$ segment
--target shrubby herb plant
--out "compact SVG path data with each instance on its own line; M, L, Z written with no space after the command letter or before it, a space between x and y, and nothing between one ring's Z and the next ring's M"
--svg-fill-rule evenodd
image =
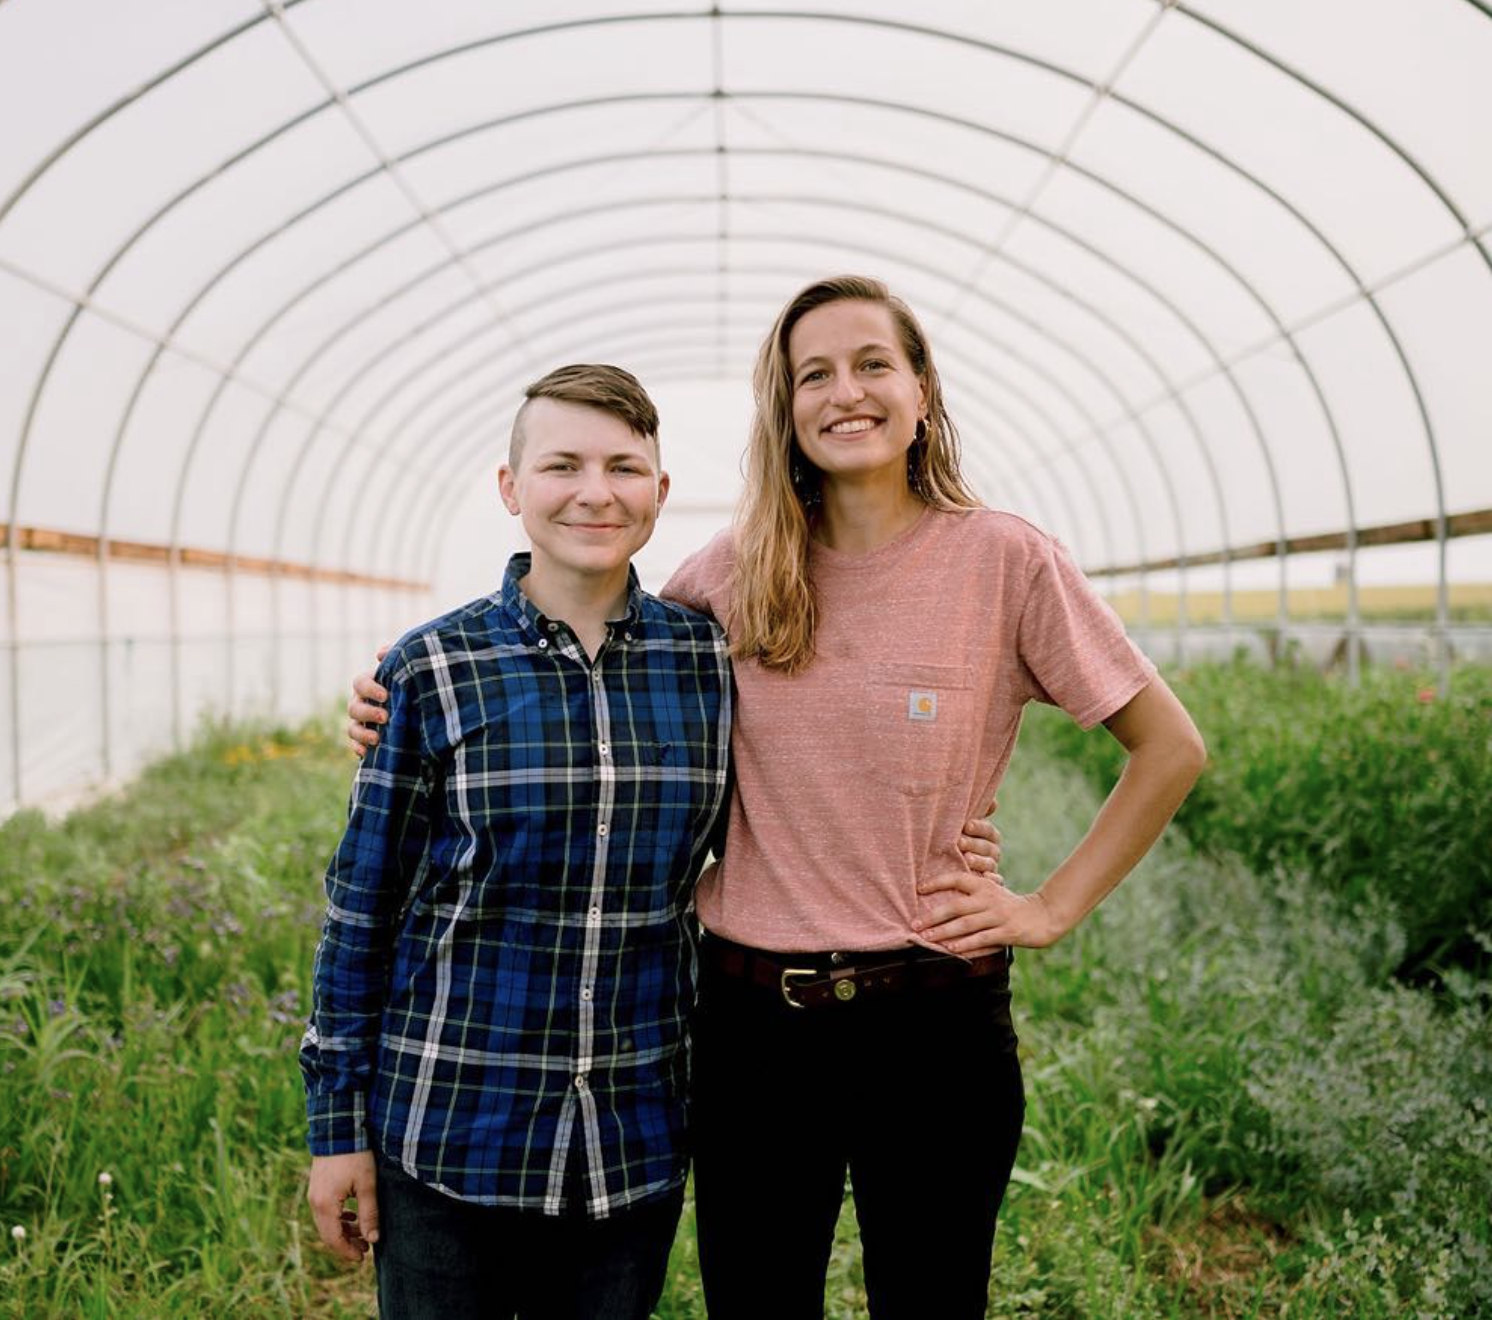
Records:
M1197 666L1172 680L1210 746L1210 766L1177 816L1196 848L1213 857L1236 857L1282 886L1301 882L1354 908L1366 903L1386 904L1401 945L1387 971L1420 980L1455 967L1489 968L1486 940L1492 927L1492 668L1467 666L1455 671L1449 696L1440 697L1433 677L1394 669L1367 669L1358 688L1302 664L1267 669L1243 659L1227 664ZM1052 752L1077 759L1103 785L1111 783L1120 763L1104 740L1084 738L1071 726L1042 731Z
M1492 1308L1487 1205L1492 1204L1492 999L1475 934L1452 938L1435 868L1398 883L1350 883L1343 856L1391 855L1401 878L1427 850L1377 833L1326 847L1321 818L1379 829L1371 804L1330 805L1329 793L1389 791L1368 735L1398 743L1381 755L1409 774L1388 710L1451 772L1414 787L1422 815L1435 814L1440 862L1486 850L1486 798L1452 779L1486 772L1475 675L1449 705L1418 700L1413 677L1376 676L1372 692L1348 697L1311 675L1228 670L1187 674L1177 686L1199 714L1216 762L1184 824L1081 929L1053 949L1020 956L1015 969L1017 1017L1031 1106L1019 1163L1001 1221L991 1316L1461 1316ZM335 741L314 731L208 730L190 754L158 764L125 794L54 824L28 812L0 825L0 1225L0 1316L369 1316L371 1273L343 1273L317 1246L305 1206L301 1089L295 1056L322 907L321 872L341 826L352 765ZM1046 873L1071 846L1101 787L1100 739L1071 740L1065 716L1034 710L1001 798L1007 876L1015 888ZM864 1316L860 1249L847 1211L836 1246L825 1310L832 1317ZM660 1315L703 1317L688 1212ZM1297 774L1257 727L1269 721L1327 767ZM1269 851L1252 839L1269 811L1302 817L1283 832L1292 848ZM1485 882L1462 889L1461 914L1485 910Z

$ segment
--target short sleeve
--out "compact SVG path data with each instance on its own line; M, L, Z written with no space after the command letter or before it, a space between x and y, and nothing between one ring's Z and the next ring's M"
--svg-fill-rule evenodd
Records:
M1122 621L1077 567L1059 541L1043 536L1022 610L1017 639L1020 658L1032 678L1037 698L1065 709L1082 728L1089 729L1118 711L1150 683L1157 673L1154 665L1127 636Z

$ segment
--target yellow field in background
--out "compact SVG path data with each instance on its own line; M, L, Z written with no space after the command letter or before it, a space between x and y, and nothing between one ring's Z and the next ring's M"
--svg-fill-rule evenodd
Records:
M1372 586L1359 588L1359 609L1363 618L1393 621L1434 618L1435 588L1430 585L1408 586ZM1294 620L1346 617L1347 593L1344 584L1329 587L1296 589L1289 592L1289 615ZM1471 621L1492 621L1492 583L1462 583L1449 586L1449 602L1452 618ZM1237 590L1232 595L1234 621L1268 622L1277 616L1277 592L1270 590ZM1222 594L1218 592L1187 593L1188 621L1198 624L1222 619ZM1177 597L1171 593L1151 592L1149 598L1149 617L1152 624L1162 625L1176 621ZM1109 598L1126 623L1137 623L1141 617L1139 593L1131 589Z

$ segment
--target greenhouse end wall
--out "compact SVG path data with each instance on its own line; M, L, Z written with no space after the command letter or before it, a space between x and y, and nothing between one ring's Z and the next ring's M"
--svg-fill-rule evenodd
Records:
M352 673L370 666L375 650L436 609L428 592L198 569L107 563L65 555L22 553L1 586L7 628L0 649L0 814L31 806L57 812L128 780L149 760L187 744L204 721L224 719L288 724L332 712Z

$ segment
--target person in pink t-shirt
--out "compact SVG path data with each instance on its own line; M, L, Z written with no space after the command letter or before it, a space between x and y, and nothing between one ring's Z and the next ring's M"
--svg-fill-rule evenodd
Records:
M1057 542L1021 519L982 507L967 487L929 343L911 310L877 281L849 275L808 285L780 313L758 356L746 492L735 525L685 562L661 594L716 617L730 636L737 688L732 743L735 782L723 855L699 880L700 985L693 1031L693 1152L700 1269L712 1317L818 1317L847 1174L853 1189L872 1317L984 1316L996 1219L1019 1141L1025 1101L1010 1012L1011 949L1047 947L1077 925L1148 851L1200 772L1206 751L1187 713ZM1015 893L959 853L959 825L991 800L1009 762L1024 705L1034 699L1060 705L1086 728L1101 722L1130 754L1120 780L1075 851L1031 893ZM355 702L354 719L377 718L371 707Z

